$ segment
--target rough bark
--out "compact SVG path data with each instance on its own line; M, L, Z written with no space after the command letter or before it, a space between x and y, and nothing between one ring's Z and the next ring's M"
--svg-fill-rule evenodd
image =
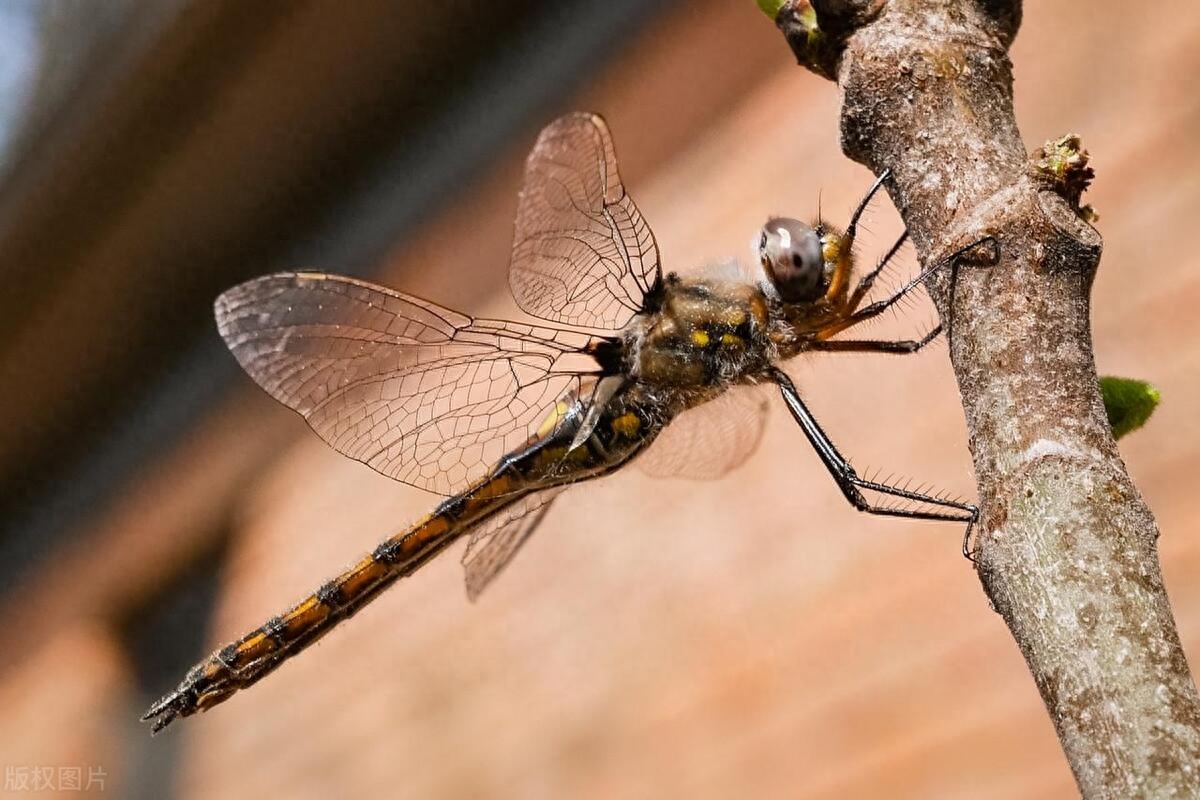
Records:
M1200 797L1200 704L1169 607L1158 561L1155 520L1129 477L1114 443L1097 385L1089 325L1089 297L1102 242L1078 204L1079 184L1064 183L1026 155L1012 109L1012 70L1007 51L1021 20L1018 0L816 0L785 3L776 20L803 65L837 81L842 93L841 130L844 152L877 172L892 170L887 187L925 264L986 235L996 238L999 259L958 269L953 293L945 271L928 286L946 326L952 325L950 352L966 414L982 512L977 537L977 568L985 593L1023 652L1085 798Z

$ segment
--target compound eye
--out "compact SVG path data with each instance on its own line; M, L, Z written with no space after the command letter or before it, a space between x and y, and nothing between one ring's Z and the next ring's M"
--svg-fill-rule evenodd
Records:
M789 218L771 218L763 227L759 250L762 263L769 279L783 300L790 303L812 301L821 296L825 290L825 267L819 235L812 227L798 220Z

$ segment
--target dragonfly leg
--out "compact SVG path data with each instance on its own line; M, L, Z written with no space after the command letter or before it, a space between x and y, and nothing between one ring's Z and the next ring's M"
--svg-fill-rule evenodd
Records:
M857 509L867 513L905 518L964 522L968 524L967 535L964 540L964 550L969 542L970 532L978 516L977 506L859 477L846 458L841 454L804 403L790 378L777 369L771 377L779 384L786 405L846 498ZM932 509L893 507L870 502L863 494L863 489L934 507Z
M872 287L874 282L899 251L909 237L906 229L879 261L873 269L862 277L847 302L848 309L852 311L858 307Z
M908 354L917 352L936 339L942 333L943 327L939 324L919 339L909 340L817 340L810 345L810 349L828 352L863 352L893 354Z
M937 271L947 266L952 267L951 296L953 298L953 287L956 281L958 265L963 256L982 245L990 243L993 248L992 263L999 260L999 246L995 237L989 235L980 238L956 251L924 270L916 277L905 284L891 296L863 307L841 321L820 332L821 339L826 339L840 332L879 315L899 301L911 291L924 283L927 278Z
M887 179L891 177L890 169L884 169L856 207L847 226L844 237L847 242L853 241L856 234L859 221L871 201L881 188Z

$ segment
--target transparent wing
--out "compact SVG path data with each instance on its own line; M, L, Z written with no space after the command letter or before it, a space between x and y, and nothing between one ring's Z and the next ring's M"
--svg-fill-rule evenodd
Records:
M680 477L705 480L718 478L743 463L753 454L762 438L768 407L764 386L734 386L708 402L684 411L674 418L634 463L646 474L656 477Z
M275 398L303 415L316 433L336 450L394 479L445 495L480 477L506 453L523 444L561 396L580 385L581 372L557 369L561 356L576 352L587 337L577 333L493 320L474 319L420 299L354 279L318 273L281 273L253 280L228 290L216 300L215 311L220 333L246 372Z
M564 490L566 486L547 489L525 497L481 523L472 530L468 544L462 558L468 597L473 602L493 580L510 562L541 521L554 498Z
M596 114L572 113L555 120L542 131L527 160L524 183L519 200L509 282L518 305L529 314L552 321L599 329L618 329L643 307L644 297L660 278L659 258L653 234L620 181L614 147L605 121Z

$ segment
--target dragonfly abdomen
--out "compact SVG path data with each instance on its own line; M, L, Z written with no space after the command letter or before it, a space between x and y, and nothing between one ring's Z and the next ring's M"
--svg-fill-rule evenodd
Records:
M473 527L477 522L519 499L524 493L513 474L501 471L442 504L433 514L405 531L382 542L374 551L284 613L219 649L189 671L177 689L150 708L143 719L156 718L153 729L156 733L175 719L209 709L241 689L249 687L349 617L398 579L409 575Z
M570 446L583 419L578 413L564 420L557 409L552 418L561 423L524 448L501 459L489 476L443 502L430 516L405 531L382 542L374 551L281 615L219 649L189 671L177 689L152 706L142 719L155 719L153 729L158 732L176 718L207 710L259 680L350 616L399 578L406 577L463 535L532 492L598 476L626 462L657 433L654 423L636 403L614 403L581 445Z

